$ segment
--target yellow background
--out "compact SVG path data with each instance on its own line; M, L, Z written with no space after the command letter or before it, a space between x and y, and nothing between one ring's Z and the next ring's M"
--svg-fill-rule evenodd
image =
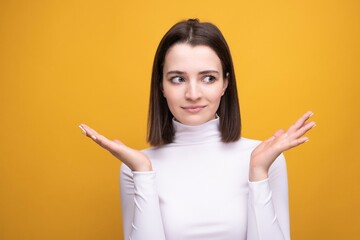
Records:
M121 216L118 179L120 162L80 134L78 123L85 122L110 138L119 138L129 145L139 149L147 147L145 142L150 72L156 46L167 29L179 20L195 17L216 23L223 32L231 48L236 68L244 130L243 136L264 140L279 128L286 127L307 110L313 110L318 126L309 134L310 143L286 153L289 175L291 224L292 239L359 239L360 215L360 186L359 181L360 155L359 128L360 110L360 2L356 0L332 0L298 1L276 0L269 1L205 0L201 1L187 0L176 2L161 0L152 1L26 0L2 1L0 3L0 189L0 240L27 239L62 239L73 240L122 239Z

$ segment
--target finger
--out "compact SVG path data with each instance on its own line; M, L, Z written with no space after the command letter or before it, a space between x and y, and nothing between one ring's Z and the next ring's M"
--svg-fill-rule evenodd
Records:
M91 138L95 142L99 145L107 150L112 152L116 152L120 150L118 146L125 145L118 140L114 141L112 141L110 140L104 136L96 132L95 130L88 126L84 124L80 124L80 126L79 126L85 135Z
M105 149L109 151L116 156L119 157L127 147L121 142L118 140L110 140L104 136L100 134L96 133L96 135L92 135L96 137L94 138L92 137L94 141L95 142L99 145Z
M114 140L113 141L120 145L124 145L124 143L119 140L116 139Z
M87 133L85 129L82 125L81 123L79 126L79 127L84 135L87 136Z
M309 111L302 116L289 128L288 132L296 131L297 130L304 125L305 122L312 116L313 116L313 112Z
M90 127L85 124L80 124L79 126L83 133L85 135L94 139L95 137L96 139L96 135L100 135L97 132Z
M316 126L316 123L312 121L307 123L299 129L293 134L293 136L295 139L300 137L302 136L314 127Z
M285 133L286 132L282 129L281 129L277 131L273 134L274 137L277 138Z
M302 144L309 141L308 137L302 137L297 139L296 139L291 142L290 144L290 148L293 148Z
M296 130L300 128L300 127L304 125L304 124L313 114L313 112L309 111L306 113L297 120L290 128L294 130Z

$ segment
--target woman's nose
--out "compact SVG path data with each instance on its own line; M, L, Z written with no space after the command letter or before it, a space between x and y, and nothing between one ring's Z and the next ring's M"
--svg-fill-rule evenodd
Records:
M194 101L200 99L202 97L202 93L201 86L198 85L198 83L192 82L190 82L187 87L185 95L186 99Z

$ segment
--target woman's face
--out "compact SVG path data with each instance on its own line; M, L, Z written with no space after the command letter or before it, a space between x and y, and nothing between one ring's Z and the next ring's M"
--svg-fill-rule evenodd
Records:
M167 101L168 106L171 112L177 121L187 125L199 125L215 118L216 112L219 106L221 98L224 93L228 83L227 79L223 78L223 71L220 59L217 55L210 47L202 45L194 46L184 43L180 43L172 46L168 51L165 60L163 71L163 81L162 79L163 94Z

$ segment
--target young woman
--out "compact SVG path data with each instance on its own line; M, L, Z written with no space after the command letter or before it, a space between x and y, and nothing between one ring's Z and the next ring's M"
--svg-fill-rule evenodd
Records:
M218 28L210 23L202 23L192 19L175 24L165 35L158 46L153 65L148 124L148 141L153 147L142 151L134 150L117 140L111 141L84 124L79 125L84 133L123 162L121 169L121 198L125 239L140 240L199 240L290 239L286 164L282 152L305 142L309 139L303 135L316 125L308 120L313 113L307 112L286 131L280 130L265 141L261 142L240 137L241 123L234 70L228 45Z

